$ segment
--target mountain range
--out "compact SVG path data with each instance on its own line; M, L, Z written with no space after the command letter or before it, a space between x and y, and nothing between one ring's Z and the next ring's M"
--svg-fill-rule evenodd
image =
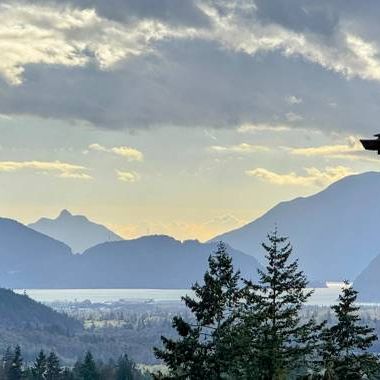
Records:
M216 243L201 243L195 240L190 240L182 242L170 237L162 235L153 235L125 241L104 243L96 246L75 257L75 268L68 277L70 285L78 288L89 287L116 288L124 287L137 288L188 288L196 281L202 281L204 273L207 267L207 259L216 247ZM257 278L257 270L260 266L255 258L229 247L229 253L232 257L235 268L240 270L245 277L253 279ZM86 276L80 275L86 272Z
M380 302L380 288L379 284L380 272L380 255L379 255L369 263L369 264L360 274L356 279L354 283L354 286L357 291L359 291L359 300L362 302Z
M289 236L296 257L312 284L328 280L337 281L345 279L353 280L357 277L356 284L362 291L368 288L367 299L377 296L377 279L380 274L380 257L375 257L380 253L378 227L378 218L380 214L380 203L376 201L380 188L380 173L370 172L343 178L317 194L280 203L262 216L242 227L213 238L207 244L192 240L182 242L167 236L147 236L130 240L123 240L105 227L90 221L84 216L73 215L65 209L58 218L51 220L43 218L27 227L13 220L0 218L0 286L15 287L72 287L141 287L162 288L187 287L197 280L201 280L207 265L207 257L215 248L215 242L221 240L228 244L236 266L247 276L255 276L257 267L262 266L264 253L261 244L267 233L277 227L280 234ZM81 256L72 253L82 252Z
M9 288L24 287L29 284L33 287L49 287L57 283L57 271L61 268L65 268L67 261L72 255L71 249L63 243L53 239L11 219L0 218L0 286Z
M193 282L202 280L203 274L207 267L207 259L215 248L215 243L201 243L197 241L186 241L182 242L166 236L148 236L132 240L103 243L87 250L82 255L74 255L69 247L63 243L36 231L13 220L0 218L0 286L11 288L188 288ZM236 267L242 270L243 274L250 278L255 278L259 265L256 259L233 249L229 249Z
M122 240L122 238L104 226L93 222L81 215L73 215L67 210L62 210L56 219L50 219L44 217L35 222L28 225L31 228L66 244L72 249L74 253L81 253L87 249L101 243L109 241L117 241Z
M279 233L289 237L294 249L295 256L299 258L300 267L305 271L311 281L341 280L346 279L353 280L368 264L380 251L379 219L380 215L380 204L378 200L380 192L380 173L368 172L358 175L348 176L334 183L322 191L314 195L280 203L259 218L244 226L216 237L211 240L222 240L233 247L257 258L259 262L263 262L263 250L260 245L268 232L273 230L277 226Z

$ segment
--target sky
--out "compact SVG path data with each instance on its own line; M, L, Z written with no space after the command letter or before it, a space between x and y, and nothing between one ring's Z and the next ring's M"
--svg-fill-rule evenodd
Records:
M378 19L380 4L377 0L317 0L58 0L0 1L0 48L2 55L0 62L0 214L28 224L43 216L54 217L64 208L108 226L126 238L155 233L169 234L181 240L197 238L203 241L252 221L279 202L315 193L347 175L380 169L380 162L376 155L362 151L358 138L379 132L380 100L380 26Z

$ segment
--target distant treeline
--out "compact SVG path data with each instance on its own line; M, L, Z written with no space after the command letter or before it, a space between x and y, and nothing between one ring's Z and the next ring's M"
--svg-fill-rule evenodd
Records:
M118 360L110 360L106 363L99 361L95 361L91 352L87 352L83 360L78 360L73 368L63 367L57 355L53 351L46 355L42 349L32 364L24 364L20 346L16 346L14 349L8 348L4 353L0 368L0 379L3 380L98 380L140 380L151 379L150 375L144 375L125 354L120 356Z
M298 262L291 259L292 248L287 238L280 237L277 230L268 235L268 242L262 244L266 254L266 267L259 271L259 279L256 283L243 278L233 267L232 260L224 244L220 243L216 252L209 257L209 267L204 276L202 284L195 283L192 288L195 294L194 298L187 296L182 299L194 317L186 319L178 315L173 318L173 325L177 334L176 338L162 337L163 347L155 348L155 355L166 364L168 371L154 375L156 379L216 380L229 379L275 380L308 379L341 380L380 379L380 358L368 351L377 338L373 328L363 324L359 315L359 307L356 303L357 293L346 280L336 305L331 308L333 319L318 321L313 316L305 318L303 306L313 292L307 289L308 282L304 274L298 267Z

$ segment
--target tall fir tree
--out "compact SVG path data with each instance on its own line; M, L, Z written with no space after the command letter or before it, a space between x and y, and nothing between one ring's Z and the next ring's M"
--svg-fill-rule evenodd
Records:
M120 356L117 362L116 379L117 380L133 380L134 378L133 371L134 373L134 367L133 363L129 360L127 355L125 354L121 356Z
M231 346L231 329L237 316L236 312L241 301L241 294L239 286L240 274L234 271L231 258L224 243L220 242L215 253L209 257L208 263L209 267L204 276L202 285L195 283L192 287L195 297L185 296L183 300L194 316L194 323L185 320L179 316L173 318L173 325L179 336L178 340L162 337L164 349L155 348L156 357L163 360L169 370L169 375L157 375L156 378L163 379L184 379L197 380L201 379L218 380L224 378L229 370L229 358Z
M370 378L373 376L380 377L380 373L379 360L367 351L377 339L373 328L361 324L359 313L360 308L356 303L358 292L346 281L339 298L339 304L331 306L338 321L329 328L324 329L322 336L323 340L323 344L322 357L326 373L332 378L343 380Z
M278 235L277 229L272 233L268 235L268 243L261 244L266 252L265 258L267 263L265 270L259 270L259 281L257 285L247 280L245 289L246 301L242 321L242 338L247 344L246 352L242 358L247 362L241 366L247 371L244 376L262 380L269 380L288 379L309 366L316 347L320 326L316 325L313 318L305 323L301 323L300 310L313 292L307 290L307 278L298 266L298 260L291 260L292 248L287 238Z
M80 365L79 372L80 376L80 380L98 380L99 378L97 367L92 354L89 350L85 356L83 363Z
M61 380L74 380L76 379L74 375L73 371L68 368L64 368L61 374Z
M46 380L59 380L61 375L62 370L59 359L55 353L51 352L48 357L46 361L46 377L45 375Z
M32 369L31 368L32 378L35 380L44 380L45 378L47 366L46 365L46 356L43 350L41 350L35 360Z
M13 357L13 352L11 348L11 347L8 346L5 351L3 355L3 363L2 363L4 378L5 378L9 375L10 369L12 365Z
M22 372L23 361L21 352L21 348L18 344L15 348L13 356L9 370L7 374L7 380L21 380L22 378L23 370Z

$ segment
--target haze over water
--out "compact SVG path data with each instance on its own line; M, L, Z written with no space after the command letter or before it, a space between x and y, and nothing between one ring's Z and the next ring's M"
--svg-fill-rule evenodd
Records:
M62 302L79 302L90 301L93 303L105 303L116 302L121 300L125 302L173 302L180 301L181 297L187 294L192 294L191 290L185 289L25 289L27 295L33 299L40 302L48 303L57 301ZM313 295L310 298L308 304L321 306L326 305L330 305L336 302L341 288L335 287L333 288L316 288ZM15 293L24 294L24 289L15 289Z

